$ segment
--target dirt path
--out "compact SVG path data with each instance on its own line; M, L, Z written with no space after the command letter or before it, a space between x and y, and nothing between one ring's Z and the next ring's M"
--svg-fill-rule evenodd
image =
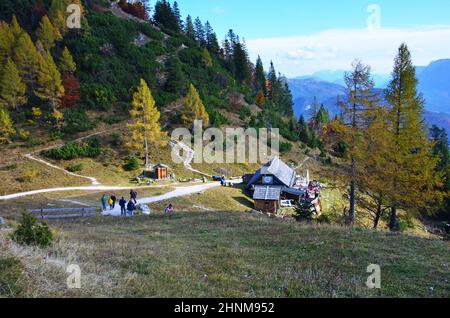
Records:
M220 182L213 182L215 183L210 183L198 185L183 187L178 187L174 190L170 192L158 196L150 197L145 197L137 200L139 204L148 204L152 203L159 202L175 198L180 197L186 196L205 191L220 186ZM103 212L102 215L109 216L121 216L121 210L118 205L114 210L108 211Z
M34 154L47 150L63 146L63 144L57 144L52 146L36 150L30 153L23 155L26 158L40 163L57 170L64 172L64 173L72 176L86 179L90 181L93 186L98 186L102 184L94 177L82 175L70 172L63 168L55 165L39 157ZM90 134L86 136L73 140L73 142L79 142L88 139L92 137L106 134L118 130L118 128L102 131Z
M212 176L208 174L202 172L193 168L192 168L191 164L194 158L195 153L194 150L189 147L185 144L179 141L175 141L171 140L170 144L172 148L178 148L178 150L183 150L187 155L185 159L180 156L178 156L182 159L184 159L183 163L185 168L186 169L190 171L201 175L207 177L211 178Z

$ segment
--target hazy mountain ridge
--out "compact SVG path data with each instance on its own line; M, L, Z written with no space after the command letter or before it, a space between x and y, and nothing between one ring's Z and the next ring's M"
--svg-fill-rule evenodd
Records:
M422 92L426 101L426 110L438 113L450 113L450 59L444 59L431 62L428 66L416 66L416 72L419 82L419 91ZM332 93L338 91L345 91L344 87L339 88L335 86L327 93L322 92L330 88L330 84L345 86L343 78L345 71L341 70L332 71L330 70L324 70L315 73L309 76L300 76L290 80L291 88L295 100L300 107L296 107L296 114L299 114L297 108L301 108L302 103L311 103L312 99L307 98L312 94L318 98L319 102L327 103ZM382 74L374 74L373 77L377 88L382 89L386 87L390 76ZM335 93L334 101L337 95ZM303 85L307 87L300 87Z
M417 74L419 81L419 89L424 95L426 102L426 108L425 119L430 126L434 124L445 129L450 132L450 59L445 60L439 60L431 63L425 67L417 67ZM332 115L339 114L339 109L337 102L338 96L343 100L346 95L346 90L345 86L335 82L326 81L316 77L308 77L304 76L288 80L289 85L292 92L294 104L294 112L297 117L303 114L308 118L308 112L316 97L319 104L324 104ZM340 71L334 72L318 72L315 74L338 74Z

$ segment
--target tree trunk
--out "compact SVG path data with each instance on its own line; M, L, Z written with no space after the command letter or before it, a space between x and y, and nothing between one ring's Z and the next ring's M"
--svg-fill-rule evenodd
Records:
M378 203L376 215L374 221L374 225L373 229L377 229L378 227L379 221L381 217L383 212L382 211L382 207L381 203Z
M356 176L356 172L355 174L356 167L356 163L354 158L352 158L352 179L350 183L350 193L349 197L350 203L348 224L354 224L355 214L355 201L356 181L355 183Z
M394 205L391 209L390 222L389 226L390 230L394 232L398 230L397 213L397 207Z
M147 137L144 138L145 142L145 167L148 168L149 164L149 155L148 142Z

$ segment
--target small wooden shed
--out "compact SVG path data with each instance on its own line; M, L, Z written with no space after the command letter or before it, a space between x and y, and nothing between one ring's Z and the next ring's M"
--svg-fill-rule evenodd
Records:
M280 201L282 186L258 185L255 188L253 196L255 207L256 210L261 211L265 213L269 213L276 214L280 207Z
M154 178L157 180L165 180L169 179L169 168L168 166L161 163L153 166L154 174Z

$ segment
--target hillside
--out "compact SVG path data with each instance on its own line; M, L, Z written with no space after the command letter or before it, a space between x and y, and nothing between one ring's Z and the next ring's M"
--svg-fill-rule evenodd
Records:
M6 292L0 288L1 296L46 297L324 297L449 297L449 246L444 242L354 228L287 223L252 214L229 212L179 212L169 221L159 212L151 216L124 219L108 218L59 222L51 222L51 226L58 231L57 241L52 248L43 250L20 247L4 241L7 230L0 231L0 284L6 280L11 288ZM76 263L82 268L82 289L70 290L62 286L66 280L66 265ZM379 264L382 272L382 289L370 290L365 285L368 275L366 269L369 264Z

